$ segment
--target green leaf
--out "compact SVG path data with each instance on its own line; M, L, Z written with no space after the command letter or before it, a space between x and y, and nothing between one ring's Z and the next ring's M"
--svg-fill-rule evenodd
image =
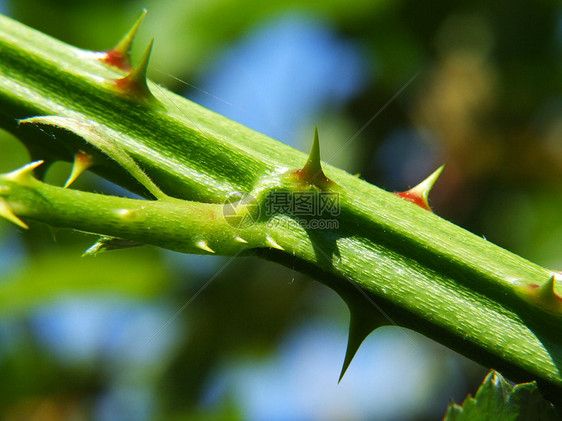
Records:
M513 421L545 421L558 419L556 412L552 404L543 398L537 387L536 382L518 384L513 387L498 373L492 370L487 376L474 397L468 396L461 406L451 401L446 414L444 421L467 421L490 420Z

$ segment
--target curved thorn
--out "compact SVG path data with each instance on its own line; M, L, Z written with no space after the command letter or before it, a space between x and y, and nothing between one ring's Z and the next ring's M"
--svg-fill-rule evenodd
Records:
M147 9L143 9L136 21L131 28L114 48L104 52L103 56L101 57L101 61L118 68L122 70L131 70L132 66L131 59L131 52L134 39L139 28L147 13Z
M15 215L10 205L4 199L0 198L0 216L20 227L26 229L30 228L26 224L19 218Z
M201 240L195 243L195 245L199 248L210 253L213 253L214 255L215 251L214 250L210 248L207 242L203 240Z
M147 77L148 66L153 45L155 39L152 39L149 44L138 65L132 70L125 77L115 80L115 86L121 91L133 96L152 99L154 98L148 86Z
M76 154L75 154L73 166L71 173L63 187L67 188L84 172L90 168L93 164L93 160L92 156L86 153L80 151Z
M428 200L429 198L429 194L440 175L445 167L445 165L442 165L429 176L424 180L416 186L404 192L394 193L395 195L413 203L427 210L431 211Z
M363 319L350 308L350 322L348 339L345 357L344 360L339 378L338 383L342 380L350 364L357 352L360 346L369 334L376 329L379 325L374 326L366 320Z

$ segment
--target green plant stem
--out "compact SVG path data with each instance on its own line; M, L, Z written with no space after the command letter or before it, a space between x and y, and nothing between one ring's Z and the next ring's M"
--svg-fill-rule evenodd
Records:
M251 227L241 231L229 226L222 216L222 203L235 192L252 193L262 208L269 193L305 189L321 194L315 186L290 179L292 172L306 164L306 155L220 116L149 82L154 99L134 97L116 89L113 80L125 75L101 63L94 53L76 49L6 18L0 16L0 125L18 136L29 147L34 159L70 160L81 150L93 156L93 171L149 199L155 196L119 157L120 153L132 158L165 195L157 200L135 200L63 189L27 177L1 176L0 197L23 221L38 221L187 252L207 252L196 244L202 240L217 254L253 253L307 272L342 294L354 317L365 318L370 329L382 322L373 315L381 308L386 314L382 323L394 323L415 329L488 366L501 369L519 380L538 379L562 391L562 338L559 331L562 318L557 306L534 299L530 287L547 283L554 273L538 266L460 228L427 211L331 166L324 165L325 174L336 184L329 189L340 196L339 228L321 230L303 229L291 214L264 215ZM34 116L62 116L96 127L97 134L119 146L119 153L101 149L86 138L45 126L17 125L18 120ZM247 242L234 241L238 236Z

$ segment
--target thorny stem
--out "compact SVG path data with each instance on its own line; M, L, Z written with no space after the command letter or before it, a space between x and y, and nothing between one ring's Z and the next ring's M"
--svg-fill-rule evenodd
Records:
M76 155L93 171L151 200L135 200L77 191L44 184L33 177L31 167L0 177L0 214L23 227L32 220L186 252L232 255L240 252L256 254L306 272L336 290L351 308L351 338L344 370L364 337L379 325L393 323L414 329L485 365L503 370L517 380L538 380L558 391L562 390L562 337L559 333L562 311L559 296L553 291L561 276L500 248L418 206L333 167L319 164L319 150L314 149L308 162L306 155L201 107L144 79L149 56L131 73L107 65L106 55L76 49L6 18L0 16L0 125L20 138L35 159L72 161ZM336 227L313 229L290 212L262 213L273 194L308 192L315 197L328 193L339 196L339 213ZM250 215L251 225L237 226L225 216L223 202L235 203L235 216ZM235 192L250 193L256 202L227 201ZM45 116L20 125L17 121L35 116ZM427 190L406 194L426 197ZM111 240L95 249L111 248Z

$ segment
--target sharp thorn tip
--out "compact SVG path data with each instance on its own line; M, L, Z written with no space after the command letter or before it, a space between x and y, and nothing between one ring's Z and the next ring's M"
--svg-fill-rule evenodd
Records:
M431 211L429 204L429 195L434 185L444 169L446 165L441 165L441 166L420 183L414 187L406 191L402 192L395 193L395 195L413 203L427 210Z
M209 246L207 242L203 240L201 240L195 243L195 244L198 248L208 252L211 253L215 254L215 251L211 248Z
M295 174L301 182L312 184L323 190L333 184L333 182L327 178L323 170L320 155L320 150L318 129L315 125L314 138L310 153L306 163L305 164L302 169L295 171Z
M131 61L131 52L134 39L139 29L139 28L147 13L147 9L143 8L136 21L115 47L110 50L103 52L100 58L102 61L110 65L118 68L122 70L131 70L132 66Z
M68 188L80 175L93 166L93 160L90 155L83 152L78 152L74 157L74 161L72 170L63 188Z
M0 216L20 227L27 230L30 227L25 223L18 217L14 213L12 208L6 200L0 198Z
M277 243L272 237L268 236L266 238L266 244L272 248L274 248L280 250L285 250L282 246Z
M44 164L44 160L38 160L27 164L20 168L4 175L4 178L13 181L17 182L22 183L30 182L33 178L33 171L43 164Z
M141 59L138 65L130 71L127 75L122 78L114 80L116 87L121 91L133 96L142 97L149 99L155 99L148 86L148 80L147 75L150 58L154 42L154 37L150 42Z

